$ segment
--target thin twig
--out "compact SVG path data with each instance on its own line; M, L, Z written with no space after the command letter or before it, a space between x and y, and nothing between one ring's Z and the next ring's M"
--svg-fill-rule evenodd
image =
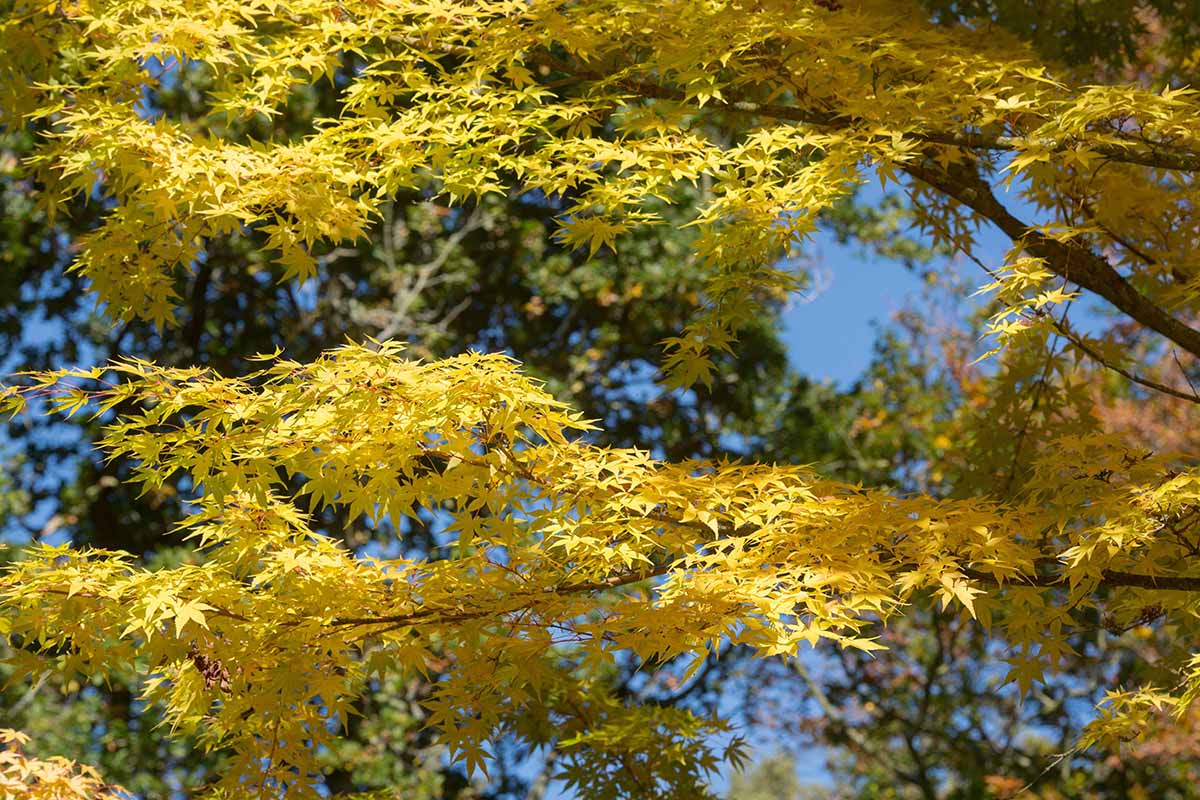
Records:
M1101 354L1093 348L1081 337L1072 332L1064 319L1059 321L1051 320L1057 332L1065 338L1072 344L1102 366L1120 375L1130 381L1156 391L1191 402L1200 403L1200 396L1192 386L1192 395L1132 372L1108 360ZM1039 310L1038 315L1045 315Z
M1172 349L1172 356L1176 365L1192 390L1194 396L1200 399L1200 392L1197 392L1196 385L1192 382L1191 378L1180 362L1177 352L1173 347Z

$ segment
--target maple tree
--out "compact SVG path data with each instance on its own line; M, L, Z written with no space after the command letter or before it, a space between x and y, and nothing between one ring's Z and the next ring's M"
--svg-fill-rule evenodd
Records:
M134 322L110 332L102 325L70 322L97 332L93 352L111 352L113 336L125 352L177 361L216 364L224 371L242 370L241 356L285 340L291 353L311 353L321 332L376 330L369 323L396 327L420 341L423 351L443 352L442 341L519 349L528 367L547 376L590 415L606 419L606 440L651 442L671 454L705 453L713 419L739 419L755 413L747 395L762 396L782 357L778 345L751 339L716 390L683 405L640 379L656 359L657 342L685 318L700 275L672 273L660 260L686 252L686 239L632 234L622 237L620 264L604 256L589 260L544 250L552 208L522 203L510 210L495 202L477 209L442 241L406 234L408 227L430 236L429 220L445 219L444 209L421 203L400 217L398 201L394 229L383 243L336 255L337 274L322 277L317 296L334 295L328 306L301 313L288 292L235 281L247 243L238 241L209 248L201 276L219 300L203 299L195 285L180 288L187 300L178 329L160 331ZM60 698L57 680L13 687L0 717L33 734L42 753L76 753L142 796L159 796L174 786L202 783L220 761L201 755L186 736L169 743L156 734L156 709L136 700L136 685L64 679ZM53 473L22 471L14 475L25 493L46 502L46 493L58 491L56 515L29 528L32 537L71 535L74 543L150 553L149 562L159 566L197 557L181 550L169 527L182 491L175 481L144 495L117 482L124 469L121 458L94 465L86 457L76 484L46 486ZM425 790L439 797L456 796L462 783L456 768L440 766L427 732L407 731L422 715L414 700L433 677L389 679L360 698L347 736L321 758L325 787L336 790L347 785L403 785L406 797ZM447 303L462 311L456 318L418 316L410 321L385 292L407 272L426 273L430 254L447 263L436 277L451 287ZM62 452L62 441L82 435L82 443L65 448L83 450L96 428L81 415L65 421L21 415L8 430L34 464ZM60 354L63 343L47 336L37 316L91 302L77 287L67 286L61 299L35 294L12 318L36 330L32 338L10 342L13 349L25 353L24 369L37 369ZM313 520L313 526L358 548L393 534L369 529L333 509ZM350 308L336 301L338 288L347 277L382 285L383 297L357 289ZM407 552L433 548L426 526L413 519L399 537ZM643 292L637 305L620 304L610 288L614 271ZM56 260L38 261L38 248L28 248L30 262L18 262L23 273L44 269L57 284ZM69 228L24 238L49 241L51 255L73 231ZM478 263L499 259L514 266L507 272L478 277ZM200 335L198 351L191 340L200 314L223 333ZM499 759L490 777L523 797ZM652 425L638 418L641 402L659 408ZM588 342L586 352L573 353L558 344L566 338ZM9 219L18 220L28 203L15 193ZM460 284L471 287L470 303L454 295ZM423 308L437 308L436 298L420 298ZM84 346L64 361L88 356ZM530 296L544 300L540 308L531 308Z
M1004 682L1008 641L954 611L918 603L880 632L888 656L829 647L793 659L757 661L732 689L737 718L771 748L785 750L730 787L729 800L743 800L776 790L780 797L939 798L994 796L1103 796L1194 797L1195 773L1187 743L1195 737L1192 718L1156 717L1135 747L1078 749L1074 743L1104 688L1170 679L1171 629L1152 620L1125 627L1094 609L1081 613L1067 640L1072 650L1057 670L1024 695ZM971 348L987 318L977 311L967 320L955 319L971 277L940 273L922 300L899 311L879 339L877 355L854 392L836 398L838 410L853 421L842 425L844 443L831 442L823 468L902 491L944 492L954 408L974 397L984 365L971 365ZM1096 375L1098 411L1109 430L1134 429L1129 445L1147 449L1189 434L1169 426L1189 403L1172 397L1126 398L1123 382ZM783 416L787 432L769 453L772 459L789 460L788 445L801 443L827 421L807 418L797 409ZM808 775L817 756L826 763L822 784L800 790L777 777L780 770ZM1164 379L1177 368L1161 364Z
M1195 766L1186 743L1194 738L1194 717L1175 719L1164 709L1134 747L1081 749L1071 745L1105 687L1174 682L1172 627L1148 623L1126 628L1094 609L1089 625L1079 625L1068 639L1074 651L1054 675L1024 698L1000 681L1005 671L994 666L1008 643L953 615L915 606L905 620L882 632L890 653L886 660L836 649L790 663L766 664L753 682L771 687L771 701L755 700L757 719L787 736L776 739L809 763L804 743L824 745L834 785L815 794L836 797L1112 796L1195 797ZM1040 54L1086 82L1136 80L1157 86L1194 84L1195 9L1173 3L1032 4L1016 2L930 4L943 24L981 13L1035 41ZM924 454L884 480L902 491L926 490L946 466L934 441L951 432L935 422L947 409L978 396L968 363L979 322L954 324L957 314L935 306L903 312L895 354L885 352L864 378L888 400L849 429L849 452L875 457L880 440L925 442ZM1103 429L1126 433L1130 447L1188 452L1190 401L1129 390L1128 381L1112 372L1091 380ZM1176 359L1138 326L1110 316L1108 334L1160 381L1187 388ZM951 273L946 301L961 306L962 276ZM810 697L797 710L795 696ZM1065 47L1071 65L1062 65Z
M69 798L96 798L100 800L117 800L119 788L106 785L94 771L86 766L81 768L64 759L41 760L27 757L20 748L28 741L28 737L15 731L0 728L0 787L7 797L20 797L32 800L65 800Z
M80 197L50 225L30 201L28 183L16 172L4 195L6 216L16 231L5 249L23 286L15 288L0 350L21 355L10 368L33 370L64 362L102 363L115 351L168 363L204 363L234 375L256 366L243 357L282 342L296 358L311 358L328 340L390 331L414 343L427 358L468 347L520 351L525 368L546 378L556 393L603 422L605 442L650 444L675 458L710 454L721 432L761 430L758 403L774 391L783 357L768 314L743 339L737 359L724 358L722 380L701 397L683 398L650 383L660 339L677 331L695 306L705 270L676 270L677 260L689 253L689 232L634 231L620 238L620 257L557 251L550 241L555 203L492 197L458 215L436 202L405 192L389 206L371 241L337 248L314 281L294 294L292 285L244 278L245 265L263 257L253 230L207 246L203 266L176 281L178 326L162 330L136 320L114 328L94 312L79 275L63 274L75 239L95 224L93 208ZM101 462L88 451L99 426L81 414L69 419L21 415L8 427L9 445L24 457L11 471L18 507L38 509L29 523L8 517L20 535L133 552L157 567L199 557L170 530L189 489L174 480L142 496L133 485L119 482L129 467L123 458ZM204 754L189 736L168 740L158 734L158 709L137 700L137 681L63 678L24 685L14 680L0 700L0 717L33 736L37 752L74 755L141 796L153 797L204 783L220 766L220 753ZM320 755L325 789L393 785L409 796L476 796L479 775L468 786L460 766L442 763L429 731L414 730L424 714L418 702L437 675L389 677L362 695L336 748ZM432 538L435 519L412 520L399 535L360 524L335 508L313 516L313 528L341 539L356 552L386 541L410 554L444 552ZM204 79L190 74L148 96L151 106L202 132L206 121L196 116L195 97ZM504 741L488 777L489 792L525 797L520 741ZM626 663L609 678L618 689L636 671ZM312 121L297 111L280 126L305 129ZM61 333L42 321L65 319ZM417 295L409 290L421 280L426 287ZM311 309L304 298L320 298Z
M1090 389L1096 364L1145 391L1195 402L1186 378L1154 379L1117 339L1080 334L1065 315L1076 292L1099 297L1184 360L1200 355L1190 230L1197 152L1193 93L1115 83L1083 85L1048 69L1016 40L976 25L936 29L903 3L386 3L18 3L0 33L12 59L0 74L5 125L42 125L34 164L50 211L76 193L102 195L107 210L74 263L116 319L171 321L175 273L194 268L208 243L244 228L262 235L283 280L311 276L329 249L364 236L395 191L432 186L453 202L515 187L539 197L571 196L561 211L561 241L596 252L635 227L655 224L686 180L709 186L690 223L705 270L704 309L665 346L668 382L700 392L716 378L713 352L730 351L759 308L796 285L776 263L864 175L899 184L934 241L976 258L975 227L988 221L1015 242L1007 263L991 265L996 365L955 415L942 490L912 496L830 480L805 467L669 460L643 451L591 445L588 424L503 357L469 354L417 363L393 342L348 345L306 363L271 357L261 371L240 377L125 358L94 369L47 371L7 390L7 405L99 414L108 454L133 460L131 480L152 491L178 473L194 495L184 530L206 561L150 571L116 552L34 547L3 576L1 626L22 644L19 670L148 674L146 700L161 702L173 727L232 754L220 789L229 793L310 792L316 754L375 676L452 662L427 702L438 735L473 769L486 765L485 743L499 730L542 744L557 736L566 781L595 796L695 795L719 756L710 749L721 720L619 702L594 676L621 650L658 660L743 644L765 655L792 654L804 643L879 650L876 628L912 604L943 603L1006 635L1011 679L1025 692L1071 654L1067 636L1099 608L1118 626L1156 619L1185 643L1195 623L1192 519L1198 491L1189 453L1147 451L1102 428ZM332 73L350 55L336 112L295 139L196 137L142 109L143 91L193 67L212 77L206 112L240 118L281 114L295 91ZM307 522L327 505L398 533L417 512L441 515L450 558L358 557ZM1185 714L1200 686L1196 657L1179 644L1173 684L1112 693L1083 741L1107 745L1136 735L1154 710ZM1023 204L1001 203L1001 183Z

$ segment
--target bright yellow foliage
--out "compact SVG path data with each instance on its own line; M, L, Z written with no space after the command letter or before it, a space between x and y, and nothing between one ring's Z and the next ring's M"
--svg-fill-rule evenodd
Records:
M27 757L20 748L29 740L19 732L0 728L0 797L24 800L120 800L126 796L120 788L106 785L90 767L79 767L61 758L43 760Z
M1041 462L1021 503L903 497L824 480L802 467L711 463L662 463L644 452L594 447L574 435L589 427L500 356L468 355L428 364L404 360L398 345L346 346L307 366L282 360L244 380L129 361L89 371L46 374L8 400L15 406L32 394L69 408L85 401L100 412L134 397L144 409L108 426L104 450L140 461L137 478L151 488L181 470L202 492L197 514L184 525L207 557L203 564L148 572L120 554L42 546L12 568L2 585L0 626L41 648L65 647L56 668L101 675L120 665L152 665L146 697L165 703L174 727L198 732L206 745L236 749L235 785L260 771L298 791L312 765L310 743L322 741L373 672L425 668L432 643L455 659L449 679L438 684L431 721L470 765L482 765L484 740L523 704L564 689L553 655L568 644L587 662L623 648L657 658L745 643L765 655L794 653L802 643L877 649L868 629L925 594L1003 628L1017 646L1011 675L1023 688L1059 662L1074 610L1091 603L1098 585L1109 586L1108 613L1130 620L1154 603L1191 625L1200 578L1180 574L1190 553L1163 523L1200 503L1200 470L1174 471L1162 457L1132 452L1104 436L1059 441L1055 461ZM395 524L420 509L444 513L455 540L452 558L438 561L359 558L307 526L305 510L329 504ZM70 388L71 379L101 380L123 378L93 393ZM272 765L259 767L264 742L271 742ZM1051 578L1038 568L1049 563L1060 568Z
M434 185L452 200L519 187L574 199L563 217L564 242L596 249L630 226L655 222L644 203L682 181L709 180L713 190L697 212L700 254L722 268L708 291L712 314L696 322L692 339L719 338L752 311L756 292L792 287L792 276L763 267L813 229L816 213L872 174L887 181L907 172L939 191L925 208L936 234L969 247L971 209L987 217L996 198L967 164L1021 179L1031 200L1052 209L1066 192L1079 202L1102 197L1076 224L1027 236L1057 243L1106 229L1147 247L1156 278L1168 263L1193 264L1186 241L1166 253L1144 241L1158 222L1186 215L1196 199L1190 181L1163 185L1158 169L1193 171L1200 166L1192 91L1065 85L996 30L934 30L903 0L862 0L836 9L790 0L593 0L566 5L518 0L403 2L396 0L157 0L17 0L0 29L0 49L15 56L0 67L0 121L42 120L52 130L35 162L53 197L93 190L99 178L115 205L103 226L87 239L77 264L115 315L171 319L171 272L188 267L208 239L250 224L268 232L285 278L311 274L314 249L365 235L383 202L398 189ZM233 141L195 136L179 123L145 117L142 90L170 80L171 69L202 69L213 75L212 115L278 115L294 88L327 78L347 55L363 63L342 94L342 112L299 141ZM1160 303L1194 304L1196 283L1152 283L1140 288ZM704 350L676 342L685 373L705 377ZM1100 286L1113 278L1090 266L1072 275ZM1016 239L1025 232L1000 223ZM616 136L592 134L607 125Z
M645 452L590 445L587 424L499 356L469 355L423 365L391 343L341 347L310 365L278 360L245 380L127 361L94 370L37 375L5 395L14 412L30 397L52 399L63 412L140 407L107 425L105 450L134 458L149 489L182 471L196 490L196 515L183 524L207 557L202 564L148 572L121 554L42 546L0 578L0 630L29 643L28 664L98 675L128 668L148 676L146 698L166 705L172 725L235 754L224 789L309 797L315 751L377 672L427 669L436 652L454 664L430 704L432 726L472 769L486 766L485 741L533 707L553 708L573 720L571 778L594 795L692 794L716 759L705 738L721 723L616 703L587 678L619 649L662 658L746 643L763 655L794 654L803 643L875 649L874 629L913 602L941 602L1002 630L1013 646L1010 677L1024 690L1059 663L1086 612L1099 608L1117 625L1159 616L1175 629L1185 663L1200 626L1196 454L1136 452L1099 429L1090 411L1087 360L1138 380L1118 348L1073 334L1054 314L1080 286L1192 357L1200 356L1200 334L1184 321L1200 310L1196 223L1200 106L1191 90L1071 85L994 30L933 29L903 0L821 3L786 0L429 0L153 0L20 1L0 25L0 121L43 126L36 166L49 202L100 186L113 205L103 225L83 241L77 265L115 316L171 320L173 273L190 265L209 240L251 225L268 232L285 280L310 275L324 247L368 235L379 205L400 188L433 187L454 201L515 188L572 197L561 239L594 252L631 226L655 223L647 202L690 180L712 186L696 213L699 254L716 267L705 315L667 344L666 369L681 386L711 378L710 348L728 349L759 298L792 288L795 276L770 267L814 227L817 214L863 180L901 180L934 237L972 255L975 224L988 219L1015 242L1007 264L994 265L995 332L1005 353L985 399L957 421L961 485L952 497L905 497L830 481L800 466L660 462ZM196 138L177 122L145 117L141 94L183 67L212 73L212 114L275 116L296 87L327 78L345 55L362 64L342 91L342 112L295 142ZM360 558L308 527L308 512L331 503L395 528L420 508L443 516L450 536L444 559ZM1108 742L1136 733L1138 714L1167 705L1182 714L1200 691L1200 664L1192 657L1178 686L1116 694L1087 739ZM1039 209L1056 210L1052 225L1020 220L996 198L1001 182ZM581 657L584 672L563 670L558 654Z

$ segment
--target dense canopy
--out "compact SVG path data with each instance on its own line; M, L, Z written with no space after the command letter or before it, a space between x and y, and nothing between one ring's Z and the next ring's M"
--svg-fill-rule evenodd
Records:
M672 458L653 442L605 445L603 431L520 369L521 352L418 358L398 342L363 339L303 362L265 353L260 370L228 377L205 365L160 365L130 356L91 368L40 371L10 380L3 398L9 413L93 414L105 425L100 447L146 493L179 487L179 530L197 551L192 562L165 567L109 550L34 544L0 576L0 631L16 643L17 674L141 675L144 699L162 705L172 734L194 734L202 747L230 752L218 790L235 797L317 796L319 757L349 723L355 701L390 674L435 674L426 722L470 770L486 769L498 733L562 748L561 778L587 797L697 797L717 764L742 752L723 720L619 697L602 677L623 652L653 664L745 646L764 657L791 656L808 646L881 650L881 627L901 615L939 604L1006 638L1003 669L1023 694L1067 663L1079 630L1168 625L1173 643L1163 684L1114 688L1080 742L1108 747L1138 736L1157 711L1184 718L1200 690L1198 546L1200 471L1187 441L1148 447L1106 424L1095 387L1115 379L1135 398L1172 401L1192 421L1200 344L1196 174L1200 169L1200 103L1179 81L1081 83L1078 68L1048 62L1014 33L977 20L937 25L918 3L768 0L391 2L380 0L14 2L0 28L0 124L35 137L28 162L49 216L82 200L101 213L71 262L114 323L175 325L180 283L229 238L250 235L271 258L244 261L245 279L295 282L338 269L337 253L379 230L398 192L425 192L447 203L448 225L497 194L553 209L559 246L602 258L643 227L695 229L677 269L701 274L690 319L663 342L662 381L696 402L712 393L762 313L805 280L790 261L821 218L869 183L898 187L908 214L935 245L977 263L990 310L988 360L948 420L935 481L919 493L832 479L805 465ZM198 79L205 130L157 110L152 97ZM375 551L357 551L313 524L329 507L380 535ZM330 81L337 102L303 129L282 125L311 85ZM1099 299L1121 324L1080 328L1067 314L1081 298ZM416 554L396 545L413 526L434 522L433 549ZM1002 263L976 243L985 224L1013 242ZM609 302L637 305L643 286L629 282Z

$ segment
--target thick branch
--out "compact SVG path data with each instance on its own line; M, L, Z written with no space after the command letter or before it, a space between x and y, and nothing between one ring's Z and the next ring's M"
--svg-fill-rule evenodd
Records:
M1200 591L1200 577L1184 576L1161 576L1110 570L1105 570L1101 574L1097 587L1114 588L1138 588L1171 591ZM1067 577L1060 575L1027 575L1023 574L1005 578L1004 584L1018 586L1029 586L1041 588L1070 588L1070 582ZM960 568L961 573L973 580L998 586L1003 585L995 574L968 568Z
M1054 240L1018 219L999 203L988 184L974 172L962 167L955 174L929 165L914 163L905 165L906 172L968 206L996 225L1015 242L1020 242L1032 254L1045 260L1053 272L1103 297L1134 320L1159 333L1192 354L1200 358L1200 333L1163 311L1132 287L1108 262L1083 247ZM861 127L869 122L849 115L805 108L758 103L732 97L724 100L713 98L708 103L716 109L784 120L819 127L842 129ZM1122 146L1088 142L1086 147L1109 160L1180 171L1200 171L1200 154L1172 150L1148 142L1149 152L1138 153ZM685 92L648 81L605 76L544 55L529 59L533 62L585 81L608 82L645 98L689 102ZM1016 151L1026 146L1020 138L961 132L906 131L904 137L929 144L948 145L978 150ZM1074 141L1053 142L1052 153L1074 150Z
M952 173L928 163L914 162L903 167L907 173L955 199L990 221L1033 256L1043 259L1049 269L1057 275L1101 296L1132 319L1162 335L1193 355L1200 357L1200 332L1179 321L1136 290L1105 260L1081 245L1059 241L1028 225L1011 214L996 198L989 185L973 171L966 167L960 167Z

